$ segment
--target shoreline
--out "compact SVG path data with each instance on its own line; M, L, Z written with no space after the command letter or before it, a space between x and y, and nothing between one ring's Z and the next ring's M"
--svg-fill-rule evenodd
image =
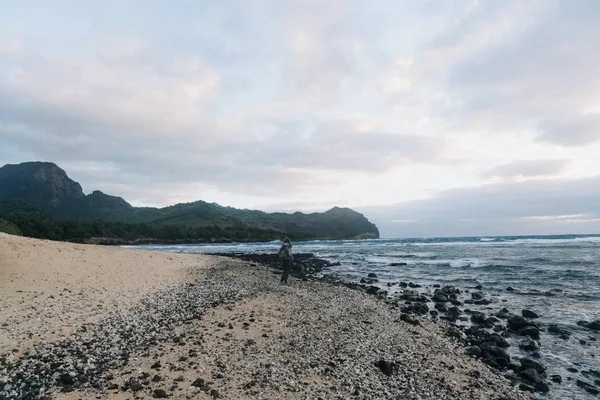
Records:
M455 399L526 399L530 395L519 391L487 366L469 357L449 339L439 325L425 321L419 325L400 320L388 305L365 293L317 281L293 278L290 286L278 285L278 272L254 262L221 257L178 255L163 253L165 265L187 260L204 260L206 264L177 269L175 284L157 285L117 309L104 309L97 321L86 322L58 341L46 341L0 357L0 398L17 398L17 391L30 391L30 398L42 398L49 393L51 398L68 399L95 396L102 398L190 398L359 398L368 399L391 398L422 399L436 398ZM139 255L138 263L145 264L155 253L119 249L114 259L132 254ZM64 247L53 255L62 261L69 256ZM109 248L91 246L100 253L109 254ZM124 278L113 270L112 281ZM13 240L1 235L0 243ZM26 383L24 390L19 383Z

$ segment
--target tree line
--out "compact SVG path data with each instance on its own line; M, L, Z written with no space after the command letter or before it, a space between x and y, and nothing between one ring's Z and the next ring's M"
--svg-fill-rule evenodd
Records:
M222 228L215 225L199 226L193 226L138 222L117 221L96 219L91 221L71 220L59 220L42 211L35 212L16 212L0 216L5 221L3 225L0 221L0 232L3 226L11 229L11 234L21 234L28 237L65 241L70 240L97 238L119 239L125 241L132 241L146 238L167 241L195 241L200 240L223 241L231 240L238 241L255 241L280 239L283 233L275 230L267 230L244 227L226 227Z

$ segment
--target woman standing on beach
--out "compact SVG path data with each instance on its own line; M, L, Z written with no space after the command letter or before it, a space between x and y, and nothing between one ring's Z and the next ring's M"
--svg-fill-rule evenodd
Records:
M293 260L292 250L291 252L292 245L290 239L286 236L283 241L283 244L279 251L279 258L281 261L281 265L283 270L281 278L281 284L287 284L288 278L291 268L291 264Z

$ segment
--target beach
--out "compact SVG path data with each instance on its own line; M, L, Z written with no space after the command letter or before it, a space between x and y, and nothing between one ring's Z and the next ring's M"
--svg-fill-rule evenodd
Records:
M145 252L126 249L35 240L1 234L0 239L0 322L0 398L113 399L149 398L300 399L360 398L364 399L529 399L488 366L466 355L442 325L423 321L417 326L399 319L400 314L376 297L342 286L333 286L323 282L290 278L290 285L280 285L278 272L256 263L215 256Z

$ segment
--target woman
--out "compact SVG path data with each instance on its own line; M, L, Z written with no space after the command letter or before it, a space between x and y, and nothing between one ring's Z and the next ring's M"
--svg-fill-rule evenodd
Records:
M283 244L279 252L279 257L281 261L281 265L283 270L281 278L281 284L287 284L289 275L291 268L291 264L293 260L292 250L292 245L290 239L286 236L283 241Z

